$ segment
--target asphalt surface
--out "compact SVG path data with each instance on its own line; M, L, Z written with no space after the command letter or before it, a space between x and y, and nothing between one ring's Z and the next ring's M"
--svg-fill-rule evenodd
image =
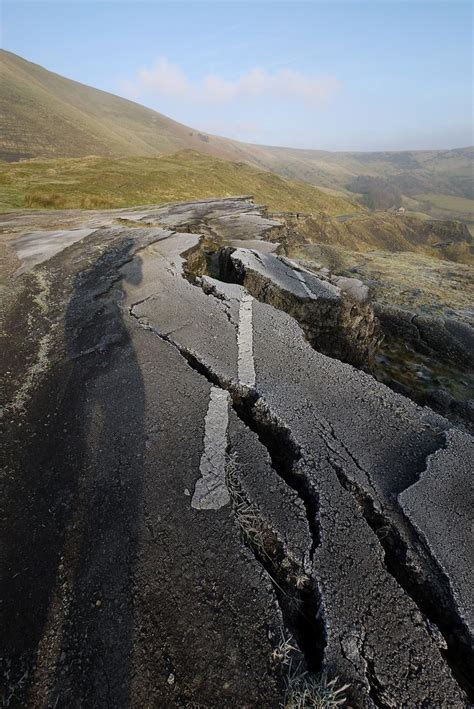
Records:
M245 198L106 212L35 212L0 217L10 271L6 283L2 342L4 457L0 504L1 549L0 646L4 706L49 707L294 707L299 692L322 674L342 685L349 707L466 707L472 690L473 662L472 439L441 417L395 393L354 367L318 351L284 304L297 301L316 309L351 297L329 283L268 253L281 225ZM184 274L185 258L199 249L201 234L223 245L249 240L250 251L240 247L231 257L238 261L239 283L223 282L216 273L188 280ZM357 330L361 305L355 296L352 316ZM265 290L251 288L256 272Z

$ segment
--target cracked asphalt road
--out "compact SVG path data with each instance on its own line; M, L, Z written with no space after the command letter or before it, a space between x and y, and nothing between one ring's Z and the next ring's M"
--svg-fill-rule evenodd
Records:
M296 666L346 682L348 704L359 707L467 707L473 670L472 569L472 439L439 416L390 391L363 372L317 351L317 342L311 346L287 306L302 275L267 252L259 268L271 285L261 302L242 285L204 276L190 283L182 274L185 256L199 248L200 233L242 245L247 236L253 253L242 251L243 270L251 268L259 238L269 239L280 225L244 198L99 213L61 212L5 215L0 221L12 268L5 299L2 352L5 396L2 418L6 444L0 508L1 552L0 656L4 705L36 707L148 707L181 706L278 707L290 701L292 672ZM316 303L327 286L311 276L298 298ZM281 650L286 640L291 661Z

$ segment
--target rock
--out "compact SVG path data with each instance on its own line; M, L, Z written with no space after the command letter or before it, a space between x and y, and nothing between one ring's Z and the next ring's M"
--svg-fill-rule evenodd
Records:
M357 302L362 303L367 303L369 300L369 288L359 279L340 276L333 276L332 281L334 283L344 292Z

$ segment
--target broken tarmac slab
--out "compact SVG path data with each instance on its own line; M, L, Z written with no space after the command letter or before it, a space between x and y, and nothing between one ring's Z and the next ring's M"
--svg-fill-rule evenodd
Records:
M22 263L21 268L17 271L17 275L51 258L60 251L79 240L81 240L92 233L94 229L72 229L74 230L52 231L36 231L21 236L14 241L14 246L17 257Z
M371 307L362 296L359 288L356 299L329 281L293 263L288 259L250 249L239 249L223 248L212 260L212 273L223 279L240 283L257 299L287 312L299 322L309 341L319 351L357 366L368 366L372 360L379 338L378 322Z
M400 506L427 544L446 575L451 581L455 600L459 607L459 612L467 627L474 629L474 482L472 476L474 469L474 453L471 437L453 428L447 432L444 445L428 457L425 470L420 473L419 478L399 495ZM467 651L473 652L473 645Z
M363 696L369 696L381 676L386 696L423 697L427 686L435 680L423 675L430 668L442 673L443 661L438 658L438 640L432 640L431 631L413 601L385 569L383 562L385 552L377 536L379 529L371 526L359 511L359 499L354 499L345 486L352 479L367 487L376 505L384 501L382 490L386 490L386 506L390 505L393 490L403 484L412 467L416 468L420 451L409 443L408 436L420 443L428 421L434 426L438 418L427 418L425 423L416 406L380 386L369 377L316 353L305 343L299 330L289 317L255 301L254 322L254 348L257 376L256 387L261 397L247 417L260 432L275 426L266 409L285 414L286 427L309 447L308 458L320 461L307 464L303 474L320 497L319 508L331 525L316 555L323 555L315 574L321 586L320 575L324 577L326 584L322 593L326 610L326 628L332 628L334 635L328 636L327 669L351 678L352 665L341 657L339 649L351 625L363 628L371 648L358 666L368 666L364 680L356 673L351 679ZM240 389L207 365L207 355L194 352L200 366L206 368L212 381L219 380L239 401ZM407 640L412 634L421 660L412 680L401 680L405 673L402 669L414 647ZM348 395L357 403L357 412L346 406L340 408L340 384L350 382ZM387 419L387 437L380 437L380 429L374 430L372 436L364 423L375 417L379 420ZM393 472L393 488L381 484L389 459ZM437 445L436 433L427 429L426 434L427 451ZM258 375L272 370L271 363L278 366L278 371L270 374L265 386ZM361 571L359 591L354 591L354 578L350 569ZM274 341L274 332L280 333L278 358L269 343ZM332 422L337 425L336 434L324 417L323 401ZM186 354L179 330L172 338ZM334 528L334 519L340 519L347 514L347 524ZM372 487L371 474L381 488L377 494ZM373 589L377 601L374 607L368 588ZM438 701L448 690L446 684L436 697ZM310 380L314 400L307 400ZM453 700L461 697L451 685ZM366 472L360 466L367 455ZM337 419L346 411L347 422ZM291 352L287 367L286 356L287 346ZM383 649L387 636L391 638L390 645ZM367 397L368 382L373 393ZM230 286L223 285L219 296ZM354 431L354 420L360 424ZM399 661L400 674L395 670ZM337 370L328 378L331 369ZM362 461L356 465L357 455ZM257 406L261 400L266 406Z
M408 342L419 352L426 355L437 355L438 359L446 358L462 367L468 372L472 372L474 368L474 330L469 324L456 321L450 318L428 315L423 316L398 307L381 303L375 303L375 309L376 313L382 324L385 332L392 338Z
M122 226L93 233L19 277L6 318L9 341L2 350L14 383L29 376L42 336L50 336L44 370L32 373L22 407L6 422L9 442L1 517L2 531L2 646L9 697L25 706L57 706L71 696L81 704L247 706L275 707L285 703L289 645L297 647L295 662L351 684L346 693L350 706L467 706L469 648L465 643L467 617L459 612L469 584L461 583L460 566L445 560L465 533L467 516L457 515L434 530L419 511L415 495L434 484L423 476L451 437L443 472L444 480L467 479L456 458L473 446L468 436L460 443L447 421L397 395L351 367L314 351L291 316L249 295L243 286L204 278L194 286L182 277L182 255L200 239L194 234ZM223 460L229 501L215 509L195 509L191 499L203 475L202 460L217 468L221 493ZM228 405L228 422L216 428L219 454L206 457L206 418L214 389ZM11 332L28 332L28 355L20 361ZM40 282L47 285L47 298L38 290ZM245 371L238 365L245 353Z

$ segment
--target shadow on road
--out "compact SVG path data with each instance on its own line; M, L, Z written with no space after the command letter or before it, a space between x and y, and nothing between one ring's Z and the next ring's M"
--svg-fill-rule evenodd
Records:
M9 454L1 512L3 533L1 552L0 655L3 683L3 706L123 706L129 703L131 672L133 617L133 578L142 496L144 389L142 377L119 303L122 296L121 278L117 279L117 265L129 260L132 242L125 239L76 276L65 318L66 357L57 365L32 399L23 425L16 427L8 442ZM138 258L127 272L127 281L141 282L141 270Z

